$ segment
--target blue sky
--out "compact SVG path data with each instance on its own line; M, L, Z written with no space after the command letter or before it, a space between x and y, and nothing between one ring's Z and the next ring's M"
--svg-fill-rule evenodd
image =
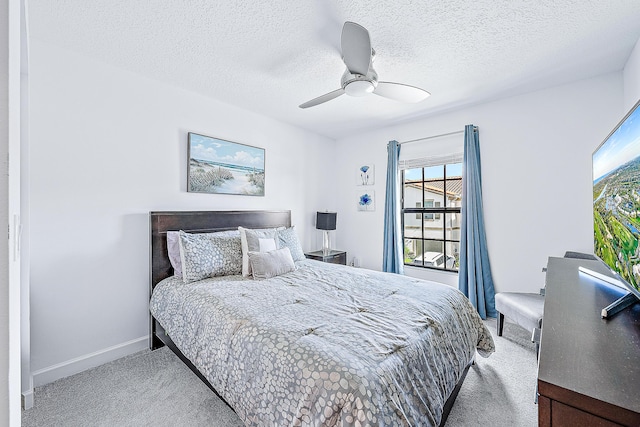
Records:
M443 178L443 166L436 166L434 167L429 167L425 168L425 179L434 178ZM447 165L447 176L449 177L462 175L462 163L457 163L459 164ZM422 179L421 169L411 169L405 171L405 180L418 180Z
M636 108L632 113L620 126L602 145L593 155L593 177L594 181L620 166L639 156L640 156L640 108Z
M260 169L264 169L264 149L242 145L227 141L192 133L190 135L190 156L195 159L204 160L253 167Z

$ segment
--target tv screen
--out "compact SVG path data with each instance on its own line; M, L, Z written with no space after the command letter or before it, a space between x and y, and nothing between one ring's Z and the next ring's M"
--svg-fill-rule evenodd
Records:
M626 282L627 287L636 295L640 295L640 148L640 100L614 129L593 153L593 206L594 228L594 253Z

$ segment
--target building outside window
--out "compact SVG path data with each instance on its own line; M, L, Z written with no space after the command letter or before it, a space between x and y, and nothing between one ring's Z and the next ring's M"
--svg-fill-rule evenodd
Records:
M408 265L452 271L458 271L459 263L462 186L462 162L438 165L402 170L402 229L404 245L404 264Z

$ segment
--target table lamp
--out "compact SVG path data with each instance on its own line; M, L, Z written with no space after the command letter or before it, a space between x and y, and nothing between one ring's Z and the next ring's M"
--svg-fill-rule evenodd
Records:
M331 251L330 246L329 230L336 230L336 226L337 212L317 212L316 223L316 229L323 230L323 243L322 250L324 255L328 255Z

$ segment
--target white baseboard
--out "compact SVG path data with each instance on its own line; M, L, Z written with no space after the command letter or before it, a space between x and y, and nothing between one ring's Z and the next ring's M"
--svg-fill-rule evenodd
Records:
M33 389L30 390L22 392L22 408L25 410L31 409L33 407L34 403L34 396Z
M148 335L76 358L32 372L34 388L54 381L86 370L134 353L148 348Z

